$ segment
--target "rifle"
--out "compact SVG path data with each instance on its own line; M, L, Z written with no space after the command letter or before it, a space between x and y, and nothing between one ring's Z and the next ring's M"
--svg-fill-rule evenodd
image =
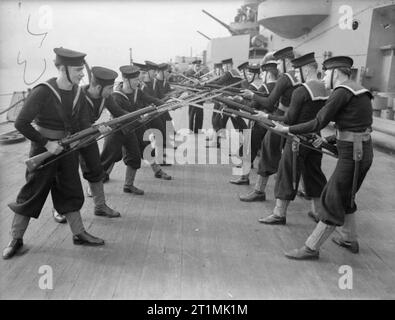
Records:
M220 102L227 105L228 106L232 107L232 109L234 108L247 112L251 114L256 114L256 110L255 109L242 104L227 98L221 97L217 97L212 100L214 100Z
M243 112L238 111L230 108L226 108L222 111L227 114L233 114L254 121L268 130L285 138L295 140L299 143L305 147L331 156L337 158L337 149L333 144L323 142L321 145L323 149L326 149L327 151L317 148L311 145L311 140L319 136L316 133L310 134L310 137L303 135L297 135L289 133L287 134L279 132L273 129L275 125L273 121L256 116Z
M62 139L58 143L66 149L66 150L72 148L75 150L86 146L94 141L100 132L99 131L98 127L102 125L113 127L119 127L115 130L110 132L123 129L126 126L130 125L129 121L141 116L145 115L144 119L140 119L140 123L151 121L154 116L158 116L167 111L169 111L176 107L184 106L188 101L199 102L206 100L205 95L215 93L215 92L204 92L189 99L181 102L165 104L159 107L153 106L149 106L102 123L97 124ZM47 151L42 153L28 159L25 162L29 171L34 171L47 159L55 155ZM57 160L60 157L55 157L53 161ZM221 93L216 93L214 97L219 95ZM212 90L215 91L221 91L219 90ZM63 156L67 153L63 153Z
M112 119L90 127L76 133L68 136L62 139L58 142L62 147L67 148L83 139L89 138L93 135L100 133L98 126L103 125L111 127L116 126L135 118L147 113L151 112L155 110L156 112L156 107L150 106L124 115L117 118ZM28 159L25 162L29 171L33 171L47 159L54 155L48 151L42 153Z

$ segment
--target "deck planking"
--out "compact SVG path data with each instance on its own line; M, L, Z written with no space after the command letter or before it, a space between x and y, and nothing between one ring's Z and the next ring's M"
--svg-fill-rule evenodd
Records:
M116 165L110 181L104 185L108 203L121 212L121 219L109 219L93 216L92 199L86 198L82 213L86 229L93 234L105 238L106 246L98 248L73 246L68 226L56 224L51 217L51 198L47 200L40 219L31 222L25 237L26 253L8 261L1 260L1 299L269 299L327 299L387 299L395 297L395 240L393 236L395 228L392 199L395 192L395 186L391 178L395 175L395 157L376 150L374 163L357 197L358 208L358 227L361 250L360 255L353 255L328 241L323 246L320 260L313 262L297 262L286 259L283 255L284 251L301 245L315 226L306 214L310 203L298 197L290 206L286 226L263 226L256 219L270 213L274 206L273 192L274 178L270 179L267 190L268 200L262 203L243 203L238 200L238 195L247 192L253 186L235 186L228 183L231 176L231 165L176 165L162 168L175 178L171 181L156 180L149 166L143 165L136 178L136 185L147 192L143 197L122 193L124 166L121 162ZM8 242L12 213L6 204L14 200L24 180L24 163L28 150L28 141L13 145L0 146L0 188L1 222L0 244L3 248ZM341 290L338 286L340 265L351 265L354 273L353 290ZM50 265L53 269L53 290L40 290L38 268L43 265ZM323 163L324 172L329 176L335 165L335 160L325 156ZM186 113L178 110L174 115L177 130L186 120ZM205 114L205 127L209 127L209 115ZM250 177L255 182L255 170Z

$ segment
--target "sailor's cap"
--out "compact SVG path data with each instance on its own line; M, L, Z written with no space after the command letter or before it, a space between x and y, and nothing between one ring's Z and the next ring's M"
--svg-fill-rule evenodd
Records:
M55 63L60 65L71 66L83 66L85 62L84 58L85 58L86 54L84 53L60 47L61 48L54 48L53 50L56 55L56 58Z
M277 60L282 59L287 59L285 58L291 59L295 58L294 57L293 47L289 46L276 51L273 53L273 57Z
M249 64L248 62L245 62L243 63L238 66L237 67L238 70L241 71L247 68Z
M133 62L133 66L137 67L140 71L148 71L149 69L149 67L145 64Z
M337 56L329 58L323 62L323 70L338 68L351 68L353 64L353 59L347 56Z
M251 73L255 74L259 74L260 72L260 65L256 64L251 64L249 65L248 66L248 71Z
M277 62L273 61L272 61L261 65L261 70L264 71L270 71L277 70Z
M132 79L138 77L140 73L140 71L136 66L128 65L123 65L125 66L121 66L119 69L122 74L123 77L125 78Z
M151 61L146 60L145 62L145 66L146 65L148 70L157 70L158 68L158 64L155 63Z
M92 74L94 77L98 82L100 84L103 86L113 85L115 81L115 80L118 76L118 73L110 69L103 67L97 66L95 66L91 68Z
M169 64L167 63L161 63L159 64L157 69L161 71L167 71L165 70L169 69Z
M295 68L299 68L308 64L316 62L314 55L314 52L309 52L311 53L306 54L292 60L291 61L293 67Z
M227 59L222 60L222 64L233 64L233 59L231 58Z

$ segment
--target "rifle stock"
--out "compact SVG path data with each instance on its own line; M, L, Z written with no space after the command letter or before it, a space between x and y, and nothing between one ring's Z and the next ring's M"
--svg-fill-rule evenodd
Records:
M32 171L36 170L38 166L39 166L47 159L54 155L48 151L46 151L42 153L32 157L26 160L25 163L27 167L28 171L32 172Z

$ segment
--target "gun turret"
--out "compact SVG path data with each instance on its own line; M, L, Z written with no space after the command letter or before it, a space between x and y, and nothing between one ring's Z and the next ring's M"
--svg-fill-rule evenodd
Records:
M208 12L203 9L202 12L204 13L223 26L230 32L232 36L241 34L232 28L227 24L217 18Z

